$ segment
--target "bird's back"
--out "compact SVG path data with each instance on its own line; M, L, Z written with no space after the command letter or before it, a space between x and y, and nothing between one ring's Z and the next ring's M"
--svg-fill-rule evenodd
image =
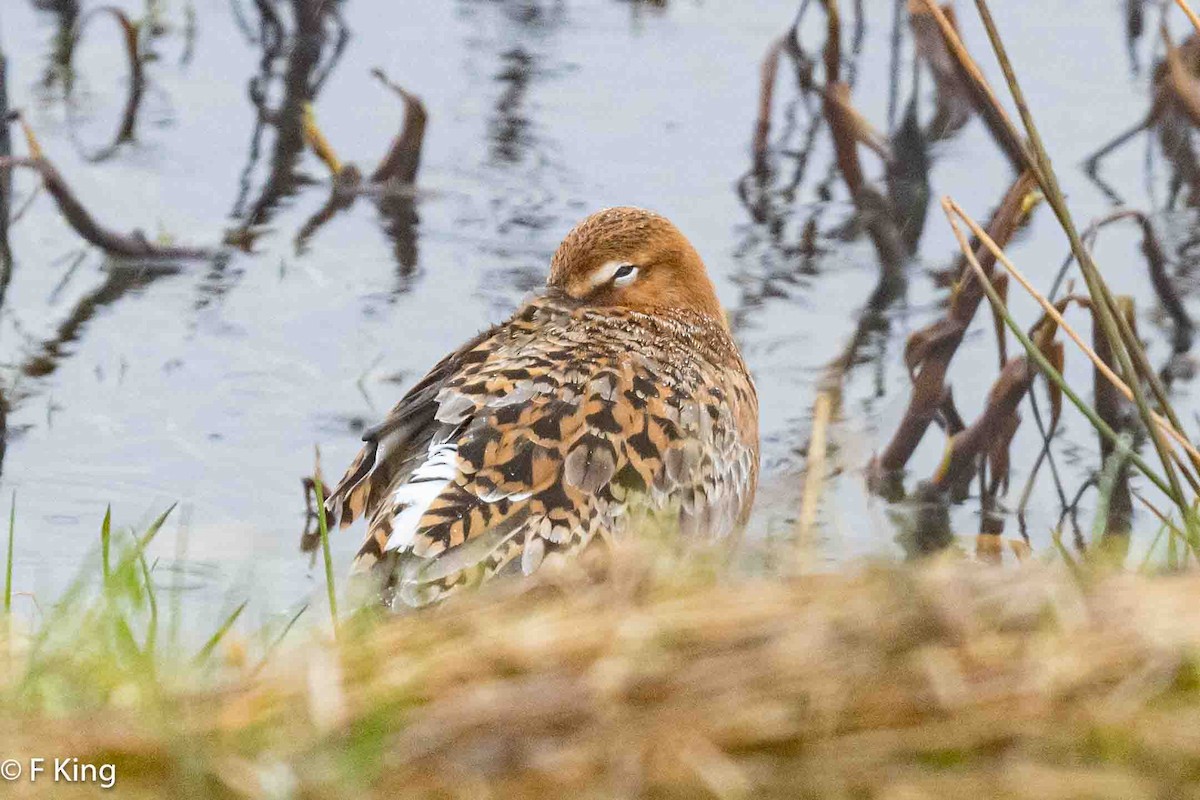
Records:
M505 571L533 572L548 553L576 551L597 535L626 535L632 521L648 514L676 522L685 536L724 537L745 521L754 492L758 466L757 397L741 358L724 325L708 317L678 309L653 313L581 307L567 299L547 297L529 303L505 323L482 334L444 360L395 407L385 422L365 434L366 445L327 503L331 514L345 526L361 515L369 519L369 532L357 563L383 576L387 592L414 606Z

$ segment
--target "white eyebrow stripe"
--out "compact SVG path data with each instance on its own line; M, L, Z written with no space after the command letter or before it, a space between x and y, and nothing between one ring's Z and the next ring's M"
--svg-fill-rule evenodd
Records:
M587 290L591 291L612 280L619 269L630 264L630 262L621 260L614 260L605 263L593 272L587 284Z

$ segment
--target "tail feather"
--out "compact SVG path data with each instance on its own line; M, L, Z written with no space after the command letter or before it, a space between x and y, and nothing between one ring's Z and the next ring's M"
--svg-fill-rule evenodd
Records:
M368 533L354 560L352 569L356 573L368 571L383 558L387 548L387 544L392 534L392 514L377 511L373 517L369 527Z
M336 524L343 528L347 527L367 511L371 493L371 488L375 481L375 477L372 472L376 465L378 442L369 441L362 449L341 480L325 501L326 514L331 524Z

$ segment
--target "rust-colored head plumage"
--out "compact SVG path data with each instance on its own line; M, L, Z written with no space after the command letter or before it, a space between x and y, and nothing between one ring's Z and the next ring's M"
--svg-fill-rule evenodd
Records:
M615 207L594 213L574 227L561 243L552 260L548 287L587 305L602 307L622 307L649 313L673 310L687 310L707 315L724 323L723 313L700 256L679 230L666 218L653 212L633 207Z

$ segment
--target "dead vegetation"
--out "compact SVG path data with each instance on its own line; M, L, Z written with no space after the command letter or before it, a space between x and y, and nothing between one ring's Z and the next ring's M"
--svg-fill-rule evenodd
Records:
M949 197L942 203L953 226L964 220L972 230L957 235L961 253L944 275L950 291L943 315L908 337L904 361L913 382L908 408L866 471L869 487L891 501L917 497L922 502L962 502L977 482L981 534L1003 530L1012 461L1010 446L1021 424L1019 409L1028 398L1043 443L1016 508L1020 519L1039 470L1049 464L1066 518L1075 526L1075 544L1082 549L1087 544L1075 521L1074 507L1088 486L1097 488L1101 520L1093 530L1095 540L1126 536L1131 526L1130 464L1149 477L1174 509L1173 533L1198 546L1191 498L1200 490L1199 466L1166 388L1175 367L1153 368L1137 335L1131 298L1113 296L1090 250L1101 227L1127 219L1140 225L1146 274L1164 313L1173 325L1172 361L1189 351L1194 327L1169 270L1170 259L1148 213L1120 206L1080 234L1071 215L986 1L975 2L1020 120L1015 123L962 39L954 6L927 0L911 0L904 8L913 42L913 93L901 123L882 135L852 106L851 84L841 81L843 25L836 0L825 0L826 36L822 59L809 58L800 47L798 29L809 4L805 3L790 30L767 50L754 139L754 171L760 182L770 180L770 122L779 65L785 57L793 64L800 95L819 94L836 155L836 166L855 208L855 223L875 245L881 281L868 298L860 326L825 371L814 408L813 438L823 453L835 439L841 386L873 328L886 327L885 309L903 294L907 260L923 227L929 195L927 148L930 142L955 136L973 117L980 120L1016 175L985 226L979 226ZM1192 185L1191 129L1200 124L1196 34L1176 48L1163 24L1160 33L1166 53L1154 72L1152 108L1143 123L1088 160L1094 176L1100 159L1145 127L1155 127L1174 170L1174 185ZM1046 308L1046 315L1022 332L1007 311L1008 283L1016 268L1003 254L1043 199L1067 236L1072 253L1047 296L1022 279L1022 288ZM963 421L951 390L951 364L985 297L989 302L999 357L998 375L975 421ZM1101 447L1095 473L1070 501L1053 462L1052 448L1065 397L1098 429ZM1055 336L1060 329L1095 363L1094 408L1066 383L1061 375L1069 355ZM934 424L945 433L945 452L935 471L914 487L905 487L908 463ZM889 191L886 196L872 188L856 152L861 142L880 157ZM933 111L929 124L920 124L917 75L923 70L933 78ZM1093 347L1089 347L1061 314L1070 304L1084 309L1090 319ZM1077 266L1087 292L1057 296L1070 266ZM802 528L811 528L816 502L813 477L806 478ZM1032 388L1043 376L1051 409L1047 418ZM1137 450L1143 442L1152 445L1157 463L1143 462ZM1027 353L1009 356L1009 335L1019 338ZM1155 516L1167 521L1173 517L1154 507ZM1177 5L1196 21L1186 1Z
M714 581L685 570L627 572L611 583L586 588L564 582L486 593L421 615L346 624L336 644L321 637L278 653L261 673L236 639L223 643L219 670L126 676L68 718L35 713L22 689L19 648L0 682L8 699L0 718L11 753L59 751L116 764L120 797L464 797L484 791L506 797L609 797L1120 798L1193 797L1200 755L1196 737L1200 620L1193 598L1200 589L1195 578L1094 577L1081 585L1064 570L1033 567L1012 571L948 561L919 570L883 568L786 580ZM72 679L72 666L43 656L37 686ZM24 784L21 796L73 797L72 786Z

